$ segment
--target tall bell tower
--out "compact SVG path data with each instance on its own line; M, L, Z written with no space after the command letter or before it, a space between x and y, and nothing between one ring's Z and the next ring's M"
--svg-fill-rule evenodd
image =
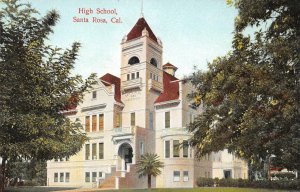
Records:
M149 119L154 110L154 101L163 90L163 82L162 59L163 48L162 43L155 35L149 26L144 17L141 17L130 31L122 40L121 47L122 47L121 54L121 93L122 101L125 106L123 110L123 122L124 126L129 125L133 122L130 121L131 113L135 113L136 118L135 123L137 126L147 128L154 128L149 126Z

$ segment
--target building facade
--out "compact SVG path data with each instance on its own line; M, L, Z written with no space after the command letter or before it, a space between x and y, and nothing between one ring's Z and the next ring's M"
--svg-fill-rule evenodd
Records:
M48 186L69 186L115 188L142 188L147 186L147 178L139 178L136 172L136 163L142 154L149 153L157 153L164 164L161 175L152 179L152 187L194 187L197 177L224 178L247 178L247 166L244 162L225 151L208 155L199 161L194 157L194 151L188 144L188 140L191 136L186 127L202 110L191 107L187 95L193 88L189 83L179 80L175 75L177 68L169 63L163 65L163 46L161 40L153 33L143 16L122 40L120 78L107 73L99 78L91 90L84 95L83 102L75 108L63 112L74 121L80 121L90 140L84 144L83 149L71 158L48 161L47 168Z

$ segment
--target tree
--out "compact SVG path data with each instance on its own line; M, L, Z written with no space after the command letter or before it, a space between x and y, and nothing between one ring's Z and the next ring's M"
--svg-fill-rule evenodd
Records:
M78 152L87 138L85 134L81 132L81 126L79 122L72 122L60 112L69 108L67 107L74 107L82 100L83 92L87 90L94 81L95 75L93 74L86 80L82 80L81 75L72 76L71 73L78 55L80 44L75 42L70 49L63 50L46 44L46 41L51 33L53 28L59 19L59 16L56 11L51 11L41 18L38 18L38 12L28 4L21 4L16 0L1 0L0 5L0 89L0 156L2 159L0 170L0 192L4 189L4 182L5 174L7 169L6 165L8 161L36 159L44 161L56 158L61 158L72 155Z
M255 2L248 0L237 0L235 1L226 1L238 8L238 15L235 22L234 38L232 42L233 50L225 56L217 58L210 64L207 72L195 71L191 78L197 90L190 94L196 106L202 106L206 109L189 127L194 134L190 141L197 150L197 155L199 156L226 148L235 154L248 160L251 166L262 166L270 161L271 156L273 166L285 167L292 170L300 170L300 103L300 78L299 74L300 64L300 2L296 0L264 0Z
M155 177L161 174L160 168L164 167L163 166L163 163L159 161L159 156L156 154L147 153L144 155L142 155L140 159L137 163L137 172L139 175L139 177L147 176L148 184L148 188L151 188L151 177L153 176Z

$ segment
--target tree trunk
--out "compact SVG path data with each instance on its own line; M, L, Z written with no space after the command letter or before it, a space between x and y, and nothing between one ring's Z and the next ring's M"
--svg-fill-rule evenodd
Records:
M148 174L148 189L151 189L151 176L152 175Z
M6 160L4 157L2 160L2 163L0 167L0 192L4 192L5 182L5 166Z

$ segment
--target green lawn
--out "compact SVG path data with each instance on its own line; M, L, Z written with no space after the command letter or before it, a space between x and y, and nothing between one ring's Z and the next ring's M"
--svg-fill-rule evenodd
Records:
M261 189L241 188L195 188L193 189L153 189L149 190L145 189L139 189L109 190L101 190L97 191L93 190L93 192L109 192L113 191L126 192L142 192L146 191L157 192L275 192L288 192L287 190L283 190L265 189ZM75 189L73 188L52 187L21 187L17 188L8 188L4 191L11 192L44 192L61 191L65 191ZM86 189L88 190L79 190L82 192L84 191L89 192L90 190Z
M121 192L141 192L145 191L162 192L272 192L276 191L281 192L286 192L288 191L269 189L260 189L242 188L196 188L192 189L156 189L148 190L144 189L128 190L118 190ZM107 192L109 191L104 191ZM101 192L100 190L99 192Z

